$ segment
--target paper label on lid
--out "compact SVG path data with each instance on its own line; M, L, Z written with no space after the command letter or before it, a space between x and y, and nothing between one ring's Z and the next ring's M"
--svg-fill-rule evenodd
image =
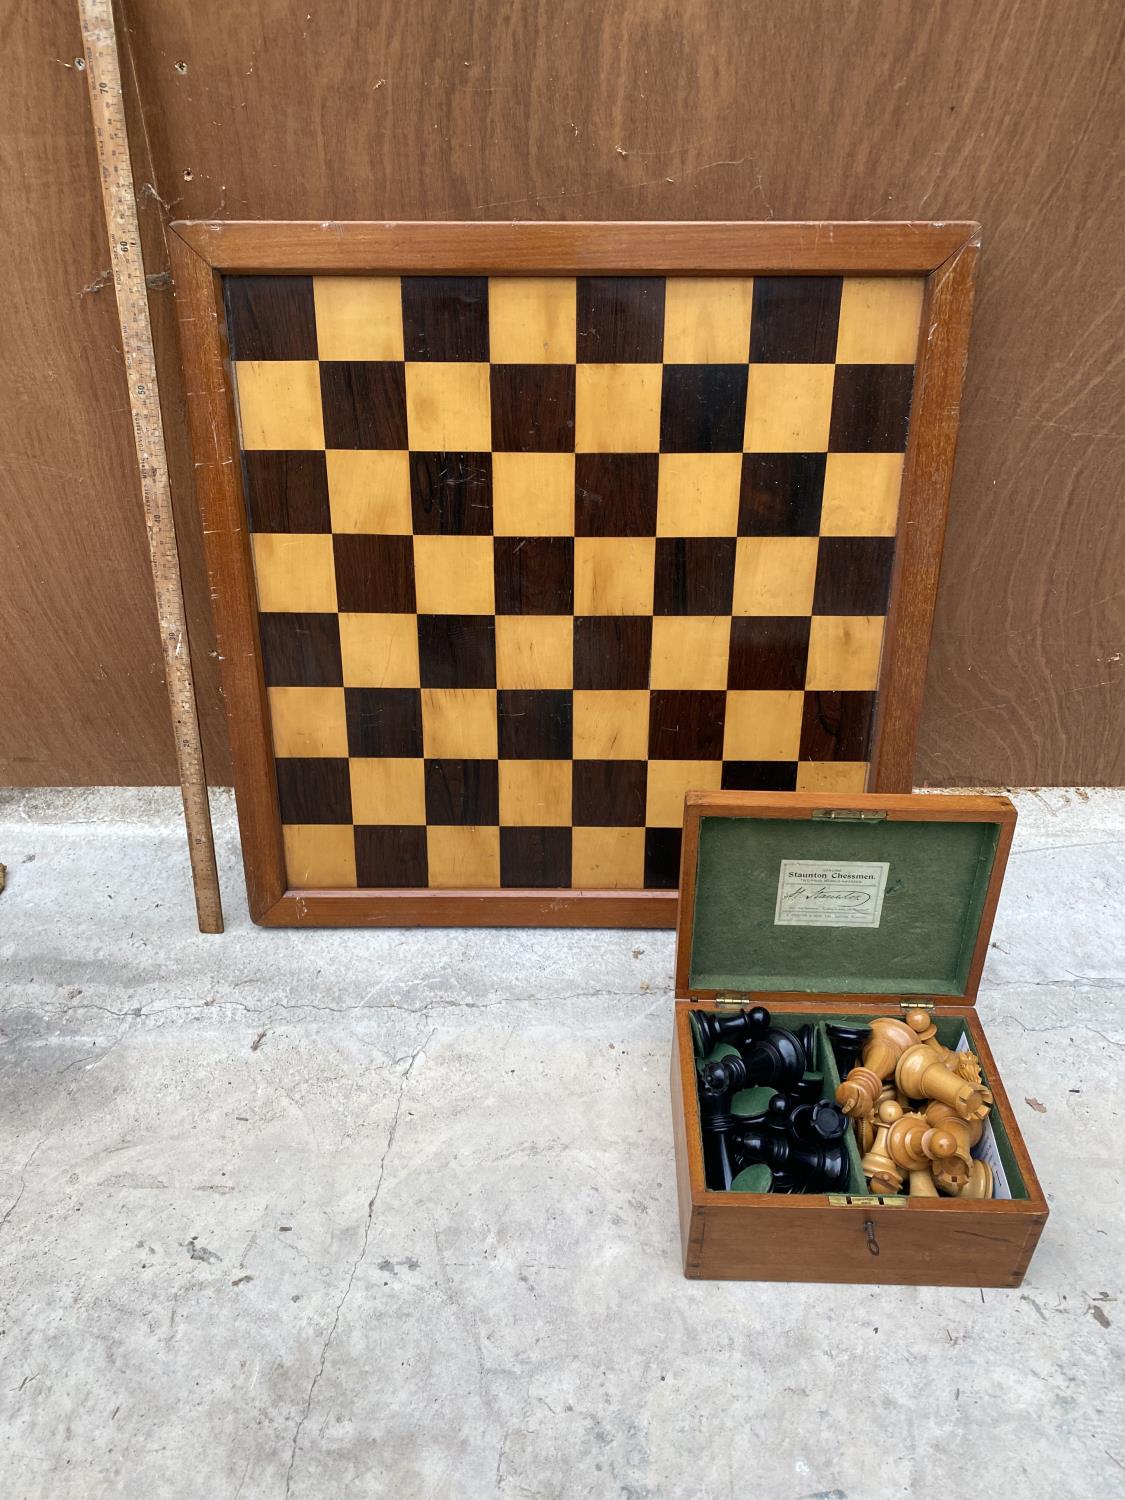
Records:
M784 860L781 864L774 925L794 925L875 928L879 926L889 867L889 862L830 862L811 860Z

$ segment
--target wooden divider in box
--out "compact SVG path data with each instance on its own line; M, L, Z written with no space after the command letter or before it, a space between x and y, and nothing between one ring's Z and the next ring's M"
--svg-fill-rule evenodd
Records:
M685 1274L690 1277L1012 1287L1020 1284L1049 1212L974 1006L1015 823L1015 809L1007 797L782 795L690 792L686 806L676 967L676 1012L671 1077L677 1179ZM921 1007L932 1011L938 1041L954 1049L966 1034L994 1100L989 1121L1011 1197L986 1200L872 1195L853 1146L847 1193L782 1195L713 1191L706 1186L690 1011L765 1004L782 1028L816 1023L827 1094L839 1077L826 1023L858 1025Z

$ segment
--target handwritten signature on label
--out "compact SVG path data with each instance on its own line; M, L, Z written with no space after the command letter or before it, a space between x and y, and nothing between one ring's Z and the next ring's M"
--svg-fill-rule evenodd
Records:
M889 866L887 862L850 862L830 864L816 861L782 861L775 915L775 925L802 925L875 927L879 925Z

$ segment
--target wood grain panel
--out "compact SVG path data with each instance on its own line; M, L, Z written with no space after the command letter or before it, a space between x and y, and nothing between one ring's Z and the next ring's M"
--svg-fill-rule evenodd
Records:
M124 20L145 113L132 119L149 272L165 271L158 193L177 218L771 219L984 219L984 249L943 575L919 742L918 779L938 783L1125 782L1122 718L1125 510L1113 502L1122 462L1125 373L1113 356L1123 193L1113 77L1120 71L1125 13L1110 0L1031 0L1017 8L840 0L827 27L817 0L729 7L716 0L685 0L679 7L544 0L511 10L492 0L422 0L408 9L343 3L332 10L126 0ZM84 79L67 65L78 51L76 21L65 7L12 8L9 121L0 149L9 212L3 219L5 338L0 356L5 542L0 551L5 647L0 656L0 780L20 784L171 781L174 768L109 289L91 290L106 269ZM210 647L209 607L194 523L170 293L157 284L152 303L209 766L215 780L230 779Z

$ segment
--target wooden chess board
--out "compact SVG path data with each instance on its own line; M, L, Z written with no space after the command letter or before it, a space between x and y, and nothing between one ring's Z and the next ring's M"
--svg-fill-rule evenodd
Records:
M686 790L860 791L880 780L873 776L915 387L926 274L655 274L643 267L603 273L434 272L408 264L339 273L310 261L307 272L222 275L222 311L236 421L231 454L252 566L249 635L260 671L261 731L272 786L285 892L297 893L675 893Z

